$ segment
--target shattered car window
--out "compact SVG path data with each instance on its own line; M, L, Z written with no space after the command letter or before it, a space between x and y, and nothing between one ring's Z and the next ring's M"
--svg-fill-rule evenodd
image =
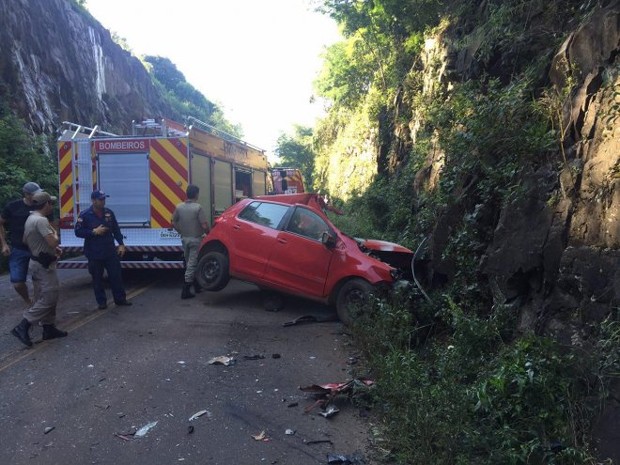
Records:
M289 208L287 206L268 203L256 202L252 202L239 214L239 218L248 221L276 229Z

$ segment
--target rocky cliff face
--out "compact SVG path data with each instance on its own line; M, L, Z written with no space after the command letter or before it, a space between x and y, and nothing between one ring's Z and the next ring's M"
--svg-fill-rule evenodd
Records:
M562 145L556 159L541 163L536 170L524 173L521 180L525 194L502 210L491 241L486 248L483 269L496 305L508 305L518 314L520 331L551 335L567 346L580 347L588 352L591 336L606 317L617 318L620 301L620 1L598 11L569 35L550 63L549 81L556 90L570 88L559 122ZM620 460L620 450L617 446L620 386L617 382L612 385L613 394L594 431L601 456ZM447 233L462 217L463 211L449 211L443 215L436 229L431 250L436 272L447 273L454 264L443 262L441 256ZM416 190L433 189L445 161L439 149L429 156L425 168L416 175ZM449 68L462 71L466 64L453 62L445 41L438 40L439 46L433 50L445 67L429 71L436 83L445 78L444 69ZM409 124L414 140L418 121Z
M89 126L100 125L110 131L123 131L129 127L133 119L155 118L165 116L173 118L178 117L155 88L145 68L139 60L113 42L109 33L81 7L67 0L0 0L0 94L32 128L36 133L51 132L65 120Z

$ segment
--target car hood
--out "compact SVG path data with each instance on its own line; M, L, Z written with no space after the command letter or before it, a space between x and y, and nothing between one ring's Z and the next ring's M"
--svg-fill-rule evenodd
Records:
M412 259L414 254L410 249L398 244L386 241L370 239L365 239L355 238L361 249L375 256L384 262L396 268L407 270L410 268Z

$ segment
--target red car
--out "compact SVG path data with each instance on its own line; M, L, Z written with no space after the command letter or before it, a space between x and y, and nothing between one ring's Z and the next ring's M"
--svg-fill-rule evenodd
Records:
M370 293L377 289L388 288L409 272L413 255L411 250L396 244L383 241L355 239L343 233L334 226L324 212L330 208L319 194L305 193L301 194L261 196L240 201L229 208L219 217L201 245L196 276L199 283L205 290L216 291L223 289L231 277L256 284L260 287L299 296L335 306L340 319L347 325L351 322Z

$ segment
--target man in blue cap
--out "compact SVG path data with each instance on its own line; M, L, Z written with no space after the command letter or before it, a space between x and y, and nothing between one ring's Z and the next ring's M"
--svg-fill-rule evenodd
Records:
M126 298L126 293L123 285L120 258L126 253L122 234L114 213L110 209L105 207L105 200L108 196L101 190L97 190L91 193L92 206L81 212L76 222L74 230L77 237L84 238L84 253L88 261L88 268L93 280L93 288L99 309L107 309L107 298L103 283L103 274L106 269L115 304L119 306L127 306L132 304ZM115 239L118 244L118 249L115 244Z
M32 305L26 281L31 253L26 245L23 241L24 225L33 208L32 199L33 195L41 190L40 186L34 182L26 182L23 187L23 198L11 202L6 205L0 215L0 245L3 255L8 257L10 276L10 280L17 292L28 306ZM10 233L8 242L6 238L5 224L7 225Z

